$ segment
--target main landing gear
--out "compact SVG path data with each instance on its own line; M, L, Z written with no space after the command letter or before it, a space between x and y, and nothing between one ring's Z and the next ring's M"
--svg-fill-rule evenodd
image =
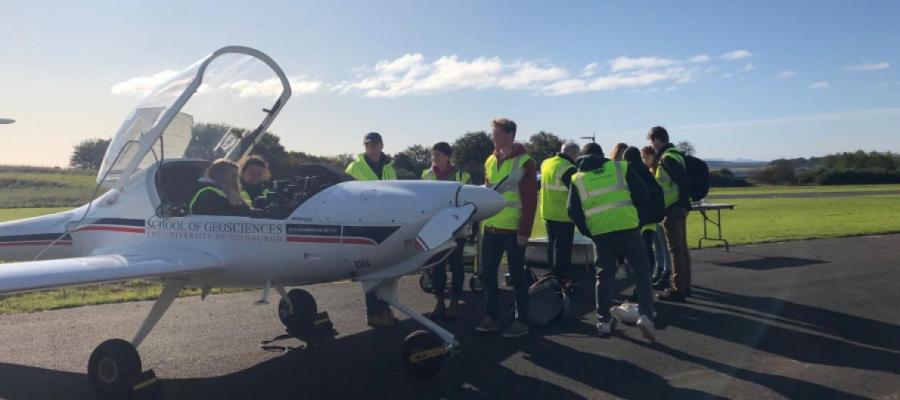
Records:
M104 396L117 398L126 397L136 391L146 387L155 382L152 372L148 375L142 375L142 364L137 348L150 332L178 295L184 286L184 282L175 280L165 281L164 289L154 304L134 338L131 342L121 339L110 339L100 344L92 353L89 360L87 371L90 385L96 392Z

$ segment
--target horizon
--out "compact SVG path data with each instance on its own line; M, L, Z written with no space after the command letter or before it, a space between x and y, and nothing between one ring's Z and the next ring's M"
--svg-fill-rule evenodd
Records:
M364 133L376 130L385 136L386 153L395 153L410 145L450 141L466 132L488 130L491 118L503 115L518 122L521 142L541 130L568 140L595 134L604 149L619 141L642 145L649 126L666 125L674 142L691 141L700 157L710 159L769 161L781 158L815 157L848 151L900 152L900 55L895 50L900 30L891 17L900 14L900 3L872 3L863 8L851 3L802 1L788 4L770 1L747 4L693 2L685 5L577 2L561 6L552 4L467 2L452 5L398 2L389 7L364 2L300 3L261 6L229 1L216 5L163 2L150 11L138 3L73 5L36 2L9 4L11 18L0 29L9 58L0 74L0 116L17 120L14 124L0 126L0 135L15 138L0 150L0 164L66 167L75 144L85 139L110 138L146 90L224 44L242 44L258 48L277 61L291 79L294 95L271 128L287 149L317 155L358 154ZM499 15L515 24L496 24Z

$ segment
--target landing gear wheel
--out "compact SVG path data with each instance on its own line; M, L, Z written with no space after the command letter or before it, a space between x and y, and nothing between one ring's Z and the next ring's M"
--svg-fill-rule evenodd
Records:
M131 343L121 339L110 339L99 345L91 354L88 366L88 376L90 384L95 391L104 396L117 397L127 395L131 390L136 378L140 376L142 369L140 357L137 351Z
M433 274L431 269L424 269L420 275L419 284L422 290L427 293L434 293L433 280Z
M288 330L297 329L303 329L311 326L314 319L317 314L317 305L315 300L311 294L305 290L299 288L290 290L287 294L294 307L293 313L288 302L283 298L279 301L278 310L279 317L281 321Z
M483 292L483 286L482 277L477 274L470 276L469 283L469 287L472 292L479 293Z
M403 362L408 372L413 376L419 378L430 378L435 376L440 370L447 355L443 341L436 335L428 331L419 330L411 333L404 339L403 350L402 349Z

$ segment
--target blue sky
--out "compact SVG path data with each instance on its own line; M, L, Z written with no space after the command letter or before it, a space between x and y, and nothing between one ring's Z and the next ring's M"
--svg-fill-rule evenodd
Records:
M4 21L0 26L0 116L18 119L16 124L0 126L0 135L15 138L0 149L0 164L65 165L73 145L86 137L110 137L140 97L143 84L164 72L179 70L222 45L243 44L268 52L295 81L295 94L273 128L289 149L319 154L358 152L363 134L374 129L385 135L387 151L395 152L410 144L450 140L467 131L487 129L492 118L503 115L518 121L522 137L543 129L569 139L594 134L605 148L620 141L643 145L647 128L659 124L669 127L674 140L691 140L703 157L765 159L816 155L858 149L900 152L900 2L877 1L640 2L381 2L359 1L301 2L103 2L73 3L0 0Z

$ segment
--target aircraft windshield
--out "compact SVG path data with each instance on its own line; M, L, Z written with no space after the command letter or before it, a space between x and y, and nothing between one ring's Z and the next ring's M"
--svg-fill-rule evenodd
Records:
M214 54L196 63L146 94L122 125L110 144L98 176L98 182L110 183L117 181L135 161L137 171L164 159L185 158L212 160L230 155L234 158L249 150L241 141L262 125L267 125L272 119L266 119L270 110L280 108L289 90L282 83L280 70L276 71L257 57L245 54L227 53ZM195 79L202 79L202 84L194 84Z

